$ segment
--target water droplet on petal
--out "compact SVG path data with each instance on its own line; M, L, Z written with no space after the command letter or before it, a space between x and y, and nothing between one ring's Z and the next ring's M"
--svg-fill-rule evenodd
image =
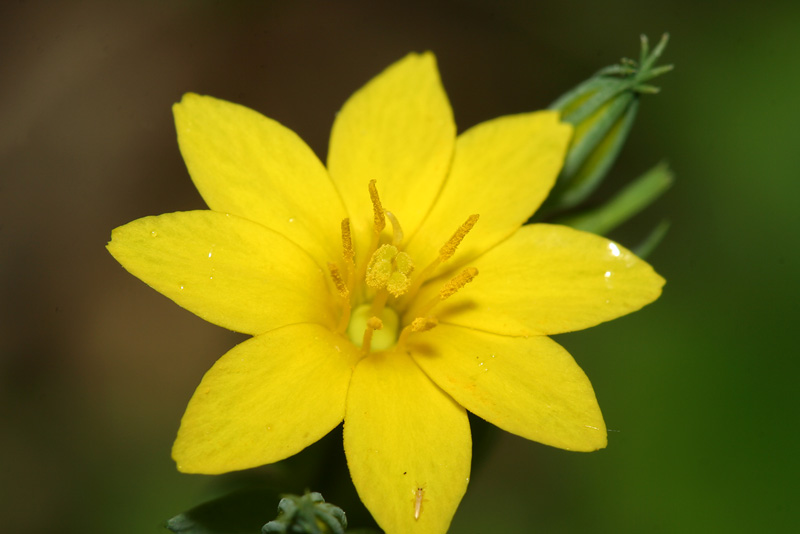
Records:
M156 237L158 234L156 233L158 232L154 230L150 232L152 237Z

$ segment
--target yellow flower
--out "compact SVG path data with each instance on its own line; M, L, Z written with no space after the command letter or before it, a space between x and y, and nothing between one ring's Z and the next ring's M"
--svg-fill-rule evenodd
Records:
M521 226L548 194L563 162L572 129L549 111L508 116L482 123L456 137L455 123L432 54L407 55L354 94L335 117L326 168L294 132L248 108L189 93L174 108L180 148L192 178L210 209L142 218L114 230L108 250L128 271L190 311L215 324L255 336L230 350L208 371L187 407L172 453L180 471L215 474L272 463L291 456L324 436L344 420L344 445L352 478L361 498L386 533L445 533L466 489L470 474L471 438L466 409L513 434L561 448L588 452L606 446L606 430L590 382L568 353L546 336L586 328L639 309L659 296L664 280L626 249L606 239L564 227L544 224Z

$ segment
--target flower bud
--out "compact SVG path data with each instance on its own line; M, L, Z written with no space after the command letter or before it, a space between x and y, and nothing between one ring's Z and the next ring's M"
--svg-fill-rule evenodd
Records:
M344 534L347 524L345 513L339 508L326 502L320 493L307 493L303 496L287 495L279 503L279 515L277 519L266 524L262 529L262 534Z
M607 67L565 94L553 103L550 108L562 112L562 120L574 125L574 133L563 168L547 203L546 210L561 210L573 207L585 200L603 180L617 157L630 131L638 109L639 97L642 93L656 93L658 89L645 83L653 78L671 70L671 65L654 68L655 63L665 48L669 37L666 33L654 50L649 54L648 39L643 35L640 63L625 58L618 64Z

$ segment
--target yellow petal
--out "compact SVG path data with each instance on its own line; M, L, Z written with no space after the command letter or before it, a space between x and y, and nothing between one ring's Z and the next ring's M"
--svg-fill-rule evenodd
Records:
M543 111L498 118L475 126L458 137L451 171L442 191L430 213L406 249L418 264L427 265L435 258L439 249L460 225L472 214L480 214L480 219L461 244L450 268L470 261L514 232L531 216L545 198L553 185L563 162L571 133L571 126L561 123L557 112Z
M325 275L308 254L282 235L246 219L210 211L192 211L142 218L113 230L108 250L129 272L185 308L212 323L243 333L259 334L280 326L302 322L312 322L330 326L335 324L336 306L327 285Z
M173 457L182 472L214 474L254 467L278 461L295 454L321 438L343 420L348 383L359 354L352 344L319 325L297 324L274 330L241 343L226 354L207 372L187 407L173 449Z
M469 286L432 310L440 321L505 335L519 336L555 334L587 328L632 312L655 300L660 294L664 281L648 264L623 247L605 238L557 225L537 224L523 227L511 237L473 262L479 273ZM416 306L435 296L444 280L440 279L429 282L415 301ZM413 306L405 317L415 318Z
M342 203L323 165L309 147L293 132L275 121L245 107L209 97L186 93L180 103L173 106L180 149L194 183L210 208L216 211L234 214L260 223L285 235L306 249L324 267L327 261L336 261L341 255L339 222L346 217Z
M331 136L327 169L341 194L351 218L357 254L368 247L372 225L372 207L368 191L368 182L374 178L384 206L398 217L407 236L413 234L432 204L448 171L456 135L452 112L440 80L434 56L430 53L409 55L392 65L357 92L347 101L335 120Z
M568 450L591 451L605 447L607 442L606 428L590 382L567 351L546 336L536 336L527 338L500 336L461 327L442 324L430 331L410 338L408 346L417 362L430 378L469 411L505 430L531 440Z
M467 486L471 459L471 437L466 411L432 383L406 353L376 353L359 362L354 373L348 395L344 432L344 445L352 478L360 497L386 534L445 533ZM420 497L419 517L415 518L417 496Z

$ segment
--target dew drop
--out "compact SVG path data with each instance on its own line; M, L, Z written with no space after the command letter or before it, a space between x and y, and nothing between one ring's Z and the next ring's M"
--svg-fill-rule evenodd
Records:
M288 221L290 223L292 223L296 220L293 218L289 218Z
M154 230L150 232L152 237L156 237L158 234L156 233L158 232Z
M180 285L180 290L184 290L184 285Z

